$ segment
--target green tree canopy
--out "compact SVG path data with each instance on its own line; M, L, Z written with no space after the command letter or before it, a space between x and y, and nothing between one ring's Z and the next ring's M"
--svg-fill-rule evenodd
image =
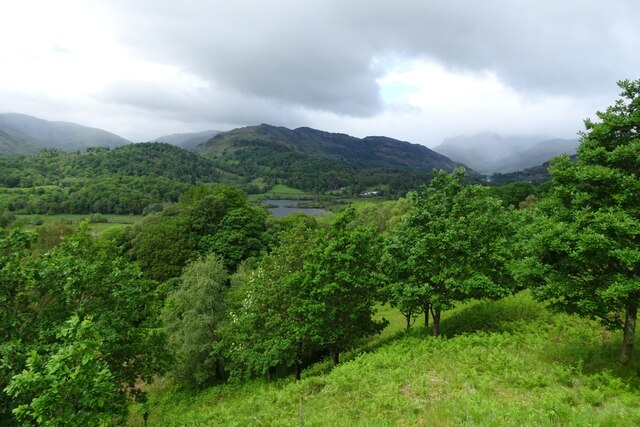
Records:
M304 284L309 300L305 308L305 316L310 322L318 343L329 350L335 364L339 362L339 353L351 346L359 339L380 332L387 324L386 320L378 321L374 320L375 304L381 299L381 281L377 271L377 261L381 244L380 238L375 230L352 225L356 213L352 207L348 207L340 213L330 228L321 230L311 251L305 259L304 272Z
M219 377L222 370L220 354L216 350L216 343L219 339L219 328L227 314L226 301L228 274L220 257L216 254L210 254L189 264L181 275L179 287L167 297L162 315L171 347L175 356L175 361L172 369L178 378L188 383L200 386L209 383L218 376Z
M296 378L300 379L303 360L315 346L309 320L305 315L305 307L311 303L303 285L304 258L314 245L315 221L311 217L296 216L297 221L279 235L279 245L270 253L262 258L255 269L246 274L242 274L244 280L233 291L236 303L227 326L227 350L232 376L239 377L268 373L278 367L294 367Z
M530 233L535 255L527 260L527 270L538 297L550 300L553 305L566 311L600 319L609 325L623 329L624 334L620 362L627 365L632 359L637 314L640 294L640 80L618 82L622 92L619 99L603 112L597 112L598 121L586 120L576 163L565 156L555 159L550 170L554 180L554 186L549 198L541 207L542 216L536 229Z
M389 238L383 261L393 303L409 316L420 309L430 310L434 320L434 335L439 335L441 310L450 308L454 302L476 298L505 296L511 289L511 276L507 267L510 254L509 236L513 234L511 218L501 201L490 196L488 188L477 185L463 186L464 170L460 169L448 174L439 170L430 184L415 194L413 206L400 226Z
M91 376L92 368L83 363L83 358L94 360L100 381L110 382L117 398L113 403L123 411L126 407L125 396L143 397L137 385L139 380L152 381L153 376L164 371L166 360L164 335L156 324L158 305L155 282L142 278L140 270L123 258L118 247L110 241L92 237L85 222L76 233L42 256L31 254L28 249L34 235L18 230L0 238L1 315L0 320L0 389L12 384L13 398L0 394L0 424L12 425L11 410L20 405L31 406L20 413L31 416L37 413L54 414L55 408L36 407L46 401L55 402L46 385L59 380L63 382L70 370L76 370L76 377L68 379L82 381ZM90 327L64 329L62 325L75 317L79 322L92 318ZM29 376L11 379L26 367ZM69 361L69 366L60 368L61 360ZM107 393L108 386L104 385L103 391ZM109 372L102 370L103 363Z

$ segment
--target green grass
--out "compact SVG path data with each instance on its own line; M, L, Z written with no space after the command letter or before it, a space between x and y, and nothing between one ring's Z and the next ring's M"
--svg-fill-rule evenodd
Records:
M637 372L619 367L616 362L620 340L619 333L610 333L594 322L562 314L551 314L525 292L496 302L474 301L445 313L441 327L446 337L434 338L426 335L419 319L410 332L404 332L404 319L387 306L380 309L391 322L389 329L361 346L343 355L344 362L333 370L326 360L303 371L303 380L297 383L290 377L272 381L260 379L240 384L223 384L198 393L179 389L165 378L149 386L149 425L223 425L227 426L264 425L350 426L459 425L640 425L640 382ZM143 426L140 407L135 407L128 423L132 426Z
M282 199L307 197L308 195L304 191L281 184L276 184L264 195L268 198L284 198Z
M45 225L51 225L61 223L72 225L76 225L88 218L89 214L60 214L56 215L17 215L17 220L23 224L26 229L35 230L40 226ZM112 227L133 225L141 221L143 217L138 215L126 215L104 214L102 215L107 218L108 222L104 223L96 223L90 224L92 231L101 232ZM36 224L41 221L43 224Z

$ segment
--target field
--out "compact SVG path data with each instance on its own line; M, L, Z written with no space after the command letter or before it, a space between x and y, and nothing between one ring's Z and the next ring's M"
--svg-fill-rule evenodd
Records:
M380 313L392 321L389 328L360 347L345 354L341 364L333 369L327 360L303 370L302 381L296 382L289 376L273 381L259 379L241 384L222 384L195 394L193 390L180 390L166 377L149 386L149 425L223 425L228 426L261 425L323 425L340 426L433 425L440 426L479 425L640 425L640 380L636 371L620 368L617 363L620 334L606 330L597 323L568 315L551 313L526 292L494 302L474 301L447 312L442 322L443 338L428 337L419 319L409 332L404 332L404 319L388 306ZM142 406L133 406L129 426L142 426Z
M76 225L89 218L89 214L60 214L58 215L17 215L18 222L22 223L26 229L34 230L43 225L50 225L60 223L72 225ZM90 223L91 229L98 233L115 226L126 226L135 224L141 221L142 216L134 215L123 215L101 214L102 217L106 218L107 222Z

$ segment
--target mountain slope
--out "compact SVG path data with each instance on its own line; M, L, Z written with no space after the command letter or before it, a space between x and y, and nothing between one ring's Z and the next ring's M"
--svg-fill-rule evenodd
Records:
M381 167L395 169L430 171L436 169L452 170L462 165L421 145L378 136L370 136L362 139L339 133L331 133L304 127L293 130L262 124L263 125L242 128L219 134L197 149L201 154L215 156L233 151L246 150L259 147L279 152L287 151L314 156L341 162L348 165L359 167Z
M12 136L0 129L0 154L4 154L13 156L20 155L29 155L34 154L45 148L45 147L33 142L17 136Z
M462 136L446 139L435 150L457 161L467 164L474 169L485 174L514 172L539 165L558 155L565 153L570 155L575 154L579 141L575 139L558 139L540 140L539 138L527 137L518 138L504 137L494 134L479 134L472 136Z
M361 139L343 134L332 133L306 128L290 129L262 124L221 133L195 149L198 153L213 160L220 169L237 174L250 181L258 179L271 186L279 183L314 193L333 191L355 195L367 189L379 190L388 195L400 195L429 181L433 169L443 169L449 171L461 165L423 146L383 137L369 137Z
M96 212L115 214L140 214L162 209L163 204L174 202L194 184L220 182L226 179L210 160L169 144L153 143L138 143L115 148L93 148L83 152L67 153L55 150L46 150L33 156L12 157L0 155L0 206L6 206L12 211L19 214L54 214L67 213L80 214Z
M129 144L130 141L112 133L99 129L68 122L53 122L22 114L9 113L0 115L0 129L12 137L38 144L48 148L53 148L64 151L70 151L83 150L90 147L114 147Z
M214 130L207 130L202 132L190 133L180 133L162 136L153 140L157 142L163 142L178 146L179 147L189 151L194 151L197 146L206 142L221 132Z

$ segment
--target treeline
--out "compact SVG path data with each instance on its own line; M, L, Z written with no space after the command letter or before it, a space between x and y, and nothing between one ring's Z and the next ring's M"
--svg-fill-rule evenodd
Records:
M350 165L340 161L298 152L272 144L261 145L258 141L250 140L240 149L225 151L223 155L211 159L217 167L223 170L240 175L249 181L260 177L270 186L280 183L312 193L322 193L343 188L347 194L356 195L369 188L382 188L388 196L399 197L427 182L431 177L431 171L405 170L376 167L366 167ZM253 191L249 185L244 188Z
M195 184L199 182L215 182L220 178L219 173L209 161L195 154L165 143L139 143L110 149L106 148L92 148L84 152L67 153L51 149L45 150L34 156L12 157L0 157L0 185L9 188L24 188L48 185L59 185L67 178L90 178L115 175L149 177L164 177L172 180Z
M54 150L46 150L35 156L12 158L0 158L0 186L0 208L18 214L58 214L63 213L86 214L96 212L116 214L145 214L161 210L163 205L177 202L180 195L193 185L204 182L216 182L220 180L220 173L211 162L199 156L168 144L156 143L141 143L111 149L103 148L88 149L85 153L65 153Z

